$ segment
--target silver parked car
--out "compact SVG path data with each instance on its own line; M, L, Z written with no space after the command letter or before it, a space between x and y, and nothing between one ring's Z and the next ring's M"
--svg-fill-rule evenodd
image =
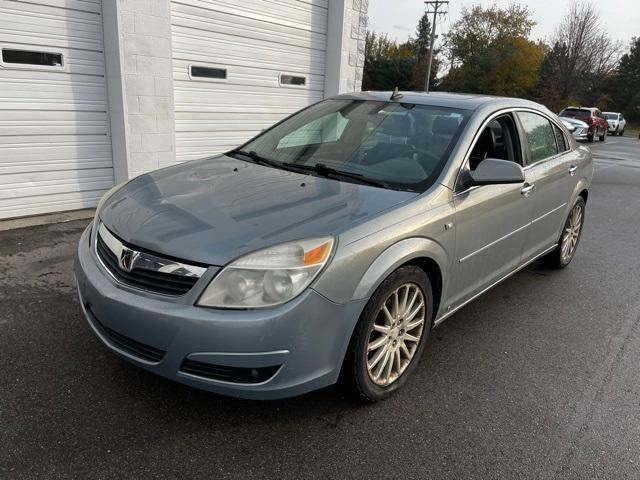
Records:
M580 141L588 141L588 132L589 128L588 124L580 120L574 118L566 117L559 117L560 120L571 134L575 140Z
M165 377L206 390L241 397L267 399L292 396L333 384L341 377L368 401L381 400L403 385L418 363L432 328L490 288L540 257L558 269L570 264L580 240L593 165L589 149L577 145L557 117L539 104L517 99L435 93L364 93L340 95L303 109L231 152L144 174L104 194L93 223L84 232L78 246L76 274L81 306L94 333L112 350L133 363Z

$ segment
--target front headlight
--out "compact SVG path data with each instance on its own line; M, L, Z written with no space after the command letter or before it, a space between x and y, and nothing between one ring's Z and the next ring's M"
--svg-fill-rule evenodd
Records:
M317 238L285 243L254 252L238 259L223 269L209 284L197 302L201 306L224 308L255 308L275 306L293 299L309 286L329 260L334 244L334 239L330 237Z

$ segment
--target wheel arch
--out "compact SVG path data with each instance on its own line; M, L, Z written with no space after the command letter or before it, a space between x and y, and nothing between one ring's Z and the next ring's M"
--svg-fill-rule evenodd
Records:
M588 190L586 187L579 192L578 196L581 196L584 200L586 204L588 200Z
M437 318L439 308L446 290L446 267L449 263L449 258L444 248L438 243L431 239L419 237L405 239L390 246L379 255L369 267L363 276L354 292L353 299L369 298L386 278L397 269L407 265L415 265L423 269L428 276L433 290L434 300L433 317Z

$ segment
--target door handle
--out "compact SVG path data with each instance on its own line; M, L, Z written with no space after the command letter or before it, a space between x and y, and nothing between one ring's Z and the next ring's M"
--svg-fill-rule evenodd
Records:
M574 176L576 171L578 167L576 165L572 165L568 170L571 176Z
M523 186L521 190L521 194L525 197L527 197L536 190L536 188L535 184L525 184L525 186Z

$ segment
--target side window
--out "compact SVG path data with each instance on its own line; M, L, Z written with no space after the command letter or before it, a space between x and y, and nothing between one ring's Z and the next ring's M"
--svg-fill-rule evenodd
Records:
M565 137L560 128L559 128L555 125L553 125L553 127L556 138L558 149L559 152L563 152L569 150L569 146L567 144Z
M279 141L277 149L330 142L335 142L339 140L349 121L338 112L336 112L317 119L301 127L287 135Z
M522 124L531 153L531 163L535 163L550 157L558 153L555 135L550 121L538 114L527 112L518 112L517 114Z
M481 133L476 142L469 156L469 169L473 171L483 160L488 158L508 160L520 163L519 151L516 144L515 126L511 117L507 115L491 120Z

